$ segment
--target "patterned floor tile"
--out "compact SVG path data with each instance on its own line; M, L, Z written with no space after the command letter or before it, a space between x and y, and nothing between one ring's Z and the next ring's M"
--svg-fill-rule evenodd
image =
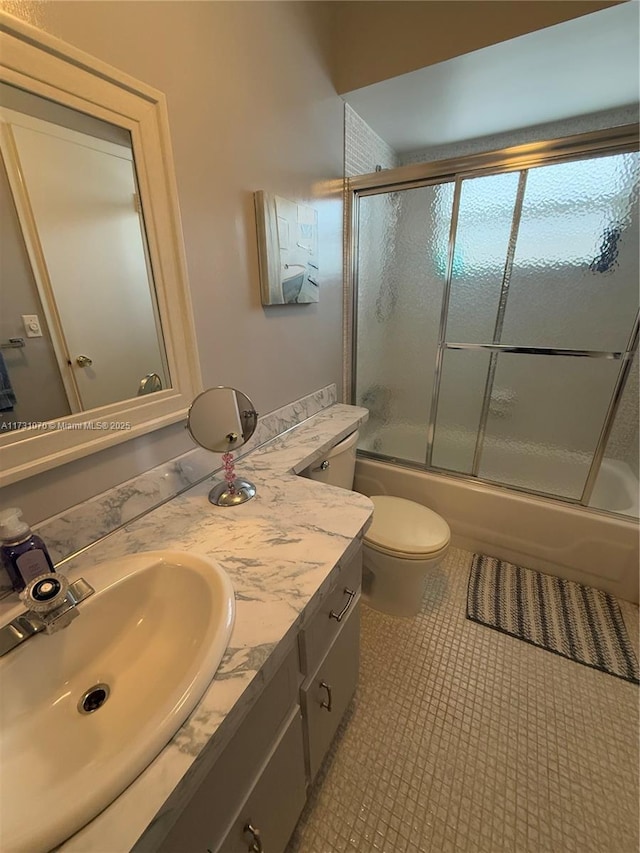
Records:
M357 693L310 794L310 798L288 848L288 853L615 853L638 853L638 686L565 659L466 619L466 589L472 554L452 549L446 561L431 574L420 614L412 619L391 617L363 607L360 681ZM621 601L622 612L634 647L638 649L638 610Z

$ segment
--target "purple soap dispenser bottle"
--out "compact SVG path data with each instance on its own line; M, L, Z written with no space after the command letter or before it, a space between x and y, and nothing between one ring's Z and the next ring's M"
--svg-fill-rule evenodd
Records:
M31 580L41 575L55 571L52 561L45 545L41 538L32 532L28 525L22 519L22 511L17 508L10 508L0 512L0 560L8 573L14 590L20 593Z

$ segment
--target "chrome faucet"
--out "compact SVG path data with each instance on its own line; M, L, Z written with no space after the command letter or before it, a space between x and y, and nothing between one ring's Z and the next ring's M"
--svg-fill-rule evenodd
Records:
M77 605L94 593L94 589L82 578L72 583L61 573L47 573L32 580L20 594L28 609L0 629L0 658L36 633L44 632L52 634L68 626L78 614Z

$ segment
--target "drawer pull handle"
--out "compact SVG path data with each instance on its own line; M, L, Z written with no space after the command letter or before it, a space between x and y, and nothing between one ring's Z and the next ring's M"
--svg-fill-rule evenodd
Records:
M348 588L344 588L344 593L348 595L348 599L342 610L338 614L333 610L330 611L330 618L336 619L336 621L341 622L347 611L352 603L355 596L356 592Z
M325 708L330 712L332 711L332 694L330 685L324 681L320 681L320 687L325 689L327 692L327 702L323 701L320 707Z
M248 848L249 853L263 853L263 847L260 832L257 828L253 827L250 821L244 826L244 832L251 834L251 842Z

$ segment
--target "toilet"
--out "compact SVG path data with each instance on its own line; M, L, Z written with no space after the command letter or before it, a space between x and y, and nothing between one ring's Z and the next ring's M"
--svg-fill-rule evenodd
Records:
M388 495L370 496L374 506L373 522L364 537L362 598L370 607L389 614L400 616L414 616L419 612L428 575L443 559L449 548L451 534L447 522L435 512L413 501ZM359 434L357 430L334 446L321 461L310 466L301 473L312 479L349 489L353 486L357 445Z

